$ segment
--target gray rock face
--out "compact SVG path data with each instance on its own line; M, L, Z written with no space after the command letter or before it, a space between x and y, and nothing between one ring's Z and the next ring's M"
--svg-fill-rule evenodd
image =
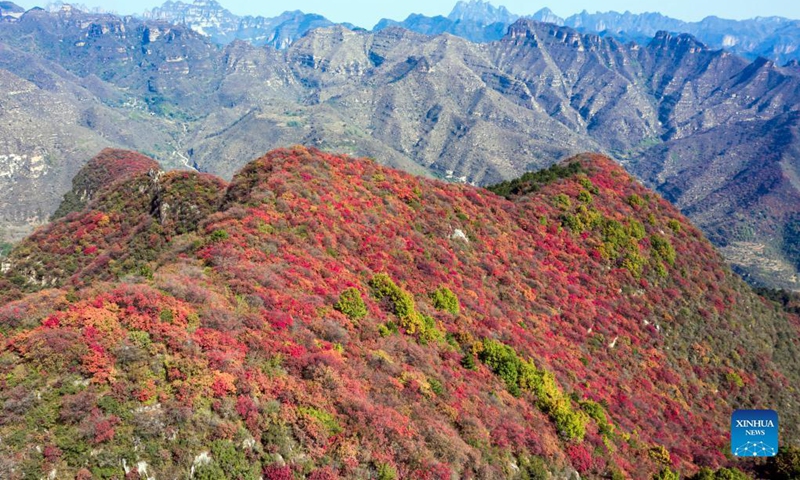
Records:
M691 36L659 32L647 45L629 44L568 28L526 20L515 22L500 41L478 45L448 34L430 37L394 27L371 33L338 26L313 30L281 51L236 41L222 48L187 27L117 16L29 11L16 22L0 24L0 84L4 90L28 93L1 97L0 125L5 143L0 150L0 211L6 228L26 229L52 214L76 170L103 147L124 147L148 153L164 165L198 169L229 177L246 162L273 148L300 143L375 158L392 166L453 181L487 184L514 177L583 151L600 151L611 155L689 214L714 240L733 263L757 280L795 288L797 265L795 230L800 231L800 136L800 76L796 67L783 68L764 58L751 62L727 52L711 49ZM38 192L20 200L20 188Z
M288 11L274 18L269 18L258 16L238 16L232 13L213 0L195 0L192 4L179 1L168 1L161 6L144 13L143 18L147 20L156 20L185 25L196 32L208 36L215 44L226 45L235 40L243 40L258 46L268 45L280 49L284 49L311 29L332 26L334 23L319 15L308 14L298 11Z

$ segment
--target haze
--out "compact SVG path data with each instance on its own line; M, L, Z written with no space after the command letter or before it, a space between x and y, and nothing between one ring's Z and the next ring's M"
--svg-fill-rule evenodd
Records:
M591 12L612 10L623 12L627 10L636 13L651 11L687 21L696 21L711 15L734 19L752 18L759 16L781 16L789 18L800 18L800 3L783 0L765 0L760 2L711 0L704 2L685 0L666 2L655 0L607 0L603 1L567 0L553 1L548 4L523 0L505 0L490 2L495 5L504 5L513 13L522 15L531 14L546 6L558 15L565 17L586 9ZM251 2L243 0L221 0L221 4L232 12L239 15L252 15L275 16L286 10L301 10L305 12L322 14L334 22L350 22L369 29L382 18L402 20L412 13L421 13L427 15L448 15L456 0L408 0L404 2L383 2L377 3L372 0L351 0L347 2L331 2L327 0L299 0L291 2L259 2L255 5ZM140 2L128 0L90 1L80 2L90 7L99 7L122 14L140 13L163 3L159 1ZM41 2L19 1L20 5L27 8L44 4Z

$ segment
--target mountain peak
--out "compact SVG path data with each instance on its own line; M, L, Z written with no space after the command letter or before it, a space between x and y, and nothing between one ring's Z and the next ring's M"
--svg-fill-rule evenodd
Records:
M311 29L333 25L334 24L321 15L305 13L299 10L286 11L275 17L268 18L260 16L239 16L231 12L215 0L196 0L192 3L174 2L169 1L144 13L143 18L150 19L164 20L169 22L185 24L195 31L208 37L217 44L225 45L237 40L243 40L258 46L269 45L278 49L285 49Z
M531 18L538 21L546 23L551 23L559 25L563 25L564 19L558 16L552 12L549 8L545 7L533 14Z
M683 33L678 34L667 31L659 30L655 35L648 46L664 49L674 50L678 52L688 51L691 52L706 51L710 48L691 34Z
M24 13L25 9L22 7L12 2L8 1L0 1L0 15L18 15Z
M259 191L259 187L267 184L273 175L285 173L298 174L302 171L302 178L306 181L338 168L342 168L344 164L351 163L357 160L341 155L336 155L324 152L316 148L297 145L292 147L273 150L261 157L246 164L232 179L226 196L226 202L235 199L240 202Z
M538 22L527 18L520 18L508 27L507 35L511 38L536 38L535 30Z
M617 163L606 155L591 153L583 153L564 160L546 169L527 173L517 178L488 187L490 191L510 199L517 199L536 192L544 185L551 183L555 180L568 180L580 175L596 176L601 175L610 178L614 178L617 185L636 184L635 180Z
M455 21L469 21L484 25L489 25L495 23L503 23L507 24L512 23L519 17L511 13L503 6L496 7L487 1L481 0L475 0L463 1L458 2L448 16L449 19Z
M160 165L154 160L141 154L126 150L106 148L88 162L73 179L73 188L65 194L63 201L52 217L54 219L62 217L74 211L78 211L85 207L98 191L106 187L134 176L152 171L160 171Z

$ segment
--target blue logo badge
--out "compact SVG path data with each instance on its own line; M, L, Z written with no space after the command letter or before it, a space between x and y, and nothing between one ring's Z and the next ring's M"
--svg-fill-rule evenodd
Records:
M778 414L772 410L738 410L733 413L731 420L731 451L734 456L745 457L768 457L775 456L778 452L778 437L779 427Z

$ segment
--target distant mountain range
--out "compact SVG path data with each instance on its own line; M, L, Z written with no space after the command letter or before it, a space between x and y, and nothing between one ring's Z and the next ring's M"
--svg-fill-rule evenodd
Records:
M603 12L590 13L586 10L562 19L546 7L532 14L520 15L510 12L505 6L496 6L484 0L462 1L456 3L449 15L429 17L421 14L411 14L404 20L382 19L372 29L378 31L393 26L428 35L448 33L479 43L501 40L512 23L521 18L570 27L584 33L594 33L604 36L613 36L622 42L633 41L642 44L646 43L660 31L691 34L711 48L723 48L751 59L761 56L782 65L792 61L800 61L800 21L779 17L761 17L745 20L731 20L710 16L698 22L688 22L668 17L659 13ZM191 3L171 0L142 14L144 20L161 20L176 24L183 24L200 33L209 36L216 44L225 45L235 40L247 41L257 46L268 45L283 50L312 29L331 26L335 23L320 15L298 11L287 11L276 17L250 16L239 16L232 13L215 0L196 0ZM57 2L48 4L47 10L55 13L68 4ZM73 8L91 13L104 13L98 8L91 9L76 3ZM10 2L3 2L16 8L14 15L18 16L23 10ZM355 29L354 24L342 23L346 28Z
M376 30L392 26L400 26L416 32L431 35L446 33L461 36L475 42L498 41L505 33L505 29L520 17L572 28L584 33L596 33L606 36L611 35L623 41L634 41L645 43L660 31L675 33L689 33L712 48L723 48L752 59L761 56L781 64L800 59L800 21L778 17L759 17L747 20L729 20L711 16L697 22L687 22L668 17L658 13L604 12L590 13L586 11L565 18L557 17L549 8L544 8L531 15L520 16L511 13L504 6L496 7L484 0L458 1L452 12L447 16L428 17L416 14L401 22L384 19L375 26Z
M235 40L243 40L258 46L267 45L280 49L284 49L311 29L331 26L335 24L321 15L308 14L298 11L285 12L279 16L271 18L248 16L241 17L233 14L214 0L195 0L192 4L179 1L168 1L161 6L144 13L143 18L149 20L160 20L178 24L185 24L197 32L208 36L217 44L227 44Z
M167 166L195 168L229 178L244 161L272 148L299 143L376 158L407 171L483 185L509 179L583 151L600 151L613 156L691 217L723 251L727 258L754 282L800 289L797 273L800 262L800 68L793 64L783 68L764 58L751 62L727 52L711 49L693 37L662 32L646 44L623 44L619 40L525 19L517 20L500 41L479 45L451 35L427 36L394 27L371 33L338 26L312 30L282 51L235 41L222 47L184 25L64 9L56 13L33 9L14 21L0 22L0 74L4 96L0 97L0 214L6 239L17 239L52 214L78 169L103 146L124 147L147 153Z

